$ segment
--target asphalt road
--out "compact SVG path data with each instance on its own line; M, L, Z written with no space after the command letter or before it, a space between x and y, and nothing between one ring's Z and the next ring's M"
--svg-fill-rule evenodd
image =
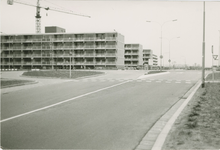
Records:
M71 80L67 82L58 82L54 84L47 84L30 88L1 93L1 145L6 148L11 149L134 149L153 124L199 80L201 73L196 71L180 71L171 72L167 74L148 77L142 76L144 72L138 71L108 71L105 75L96 77L77 80Z

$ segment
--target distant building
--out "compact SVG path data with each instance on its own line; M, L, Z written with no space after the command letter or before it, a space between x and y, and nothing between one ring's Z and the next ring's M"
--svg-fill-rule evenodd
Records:
M153 67L152 65L153 68L157 67L158 63L158 59L157 55L153 54L153 51L149 49L144 49L143 52L143 61L145 64L149 64L149 60L152 60L153 62Z
M67 31L65 29L60 27L54 26L47 26L49 27L45 27L45 33L64 33Z
M101 68L110 69L124 68L124 36L116 32L108 32L104 33L53 33L37 34L1 35L1 69L67 69L71 66L73 68L79 69L86 68L97 69ZM46 32L51 32L47 30L52 28L47 28Z
M143 49L141 44L125 44L124 48L125 52L125 59L124 63L126 68L142 68L143 64Z

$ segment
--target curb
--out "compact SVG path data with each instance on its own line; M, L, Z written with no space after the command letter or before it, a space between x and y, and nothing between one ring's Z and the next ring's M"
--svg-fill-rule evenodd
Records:
M169 72L164 72L162 73L158 73L152 74L142 75L136 79L141 79L153 76L162 75L171 73Z

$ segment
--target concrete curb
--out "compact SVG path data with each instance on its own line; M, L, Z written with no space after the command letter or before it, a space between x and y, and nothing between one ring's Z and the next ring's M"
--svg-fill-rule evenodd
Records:
M198 81L193 87L193 88L189 90L190 94L187 98L188 99L183 99L184 101L174 114L172 116L166 124L162 131L160 133L158 137L157 138L157 139L152 148L152 150L161 150L164 143L169 132L173 125L175 121L182 111L186 106L188 103L192 98L198 89L201 85L201 81ZM188 95L188 92L187 93Z
M143 75L137 78L138 79L143 79L149 77L161 75L168 74L171 72L162 72L164 73L159 73L151 74Z

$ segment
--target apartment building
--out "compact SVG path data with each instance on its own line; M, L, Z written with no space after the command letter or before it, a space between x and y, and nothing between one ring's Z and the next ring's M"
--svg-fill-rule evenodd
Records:
M125 44L124 48L125 52L124 57L125 57L125 61L124 63L126 68L141 68L143 65L143 48L141 44Z
M71 68L80 69L84 68L85 69L92 68L90 69L96 68L94 69L102 68L109 69L124 68L124 36L116 32L109 32L105 33L55 33L33 34L6 35L1 35L1 68L4 69L68 69L71 65Z
M156 67L158 64L158 60L157 55L153 54L153 51L149 49L144 49L143 52L143 62L147 64L149 64L149 60L152 60L153 62L153 66L151 67Z

